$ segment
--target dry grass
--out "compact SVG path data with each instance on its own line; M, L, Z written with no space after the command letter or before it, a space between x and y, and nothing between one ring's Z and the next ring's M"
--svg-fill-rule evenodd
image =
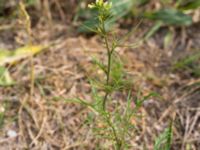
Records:
M33 60L35 68L35 77L34 92L30 100L30 60L24 60L9 69L13 78L18 83L11 87L0 87L0 109L4 114L3 124L0 129L0 150L25 149L41 150L50 149L68 149L73 150L94 149L99 145L105 145L110 146L109 142L97 138L92 134L91 127L93 125L88 126L84 122L89 112L87 108L77 105L67 103L63 100L57 100L56 97L70 98L71 97L79 97L91 100L90 93L91 89L88 83L87 78L98 73L93 67L91 60L91 56L96 56L103 59L105 55L104 50L97 37L87 38L81 35L75 37L71 35L73 31L70 27L57 23L50 27L42 21L33 28L32 34L35 43L49 44L53 42L57 43L47 50L36 56ZM157 36L163 36L159 33L141 46L135 49L127 48L123 48L118 51L120 55L125 61L126 69L134 81L134 89L133 93L137 94L137 90L141 89L144 95L152 91L156 91L162 96L162 100L150 99L146 101L140 111L141 117L137 118L133 118L132 122L136 127L136 133L131 142L134 148L133 150L153 149L153 144L155 139L167 126L170 119L175 120L173 130L174 138L173 136L172 150L198 150L200 146L200 127L199 123L200 115L200 107L199 103L200 99L199 86L190 86L200 81L199 79L191 78L184 78L178 73L171 72L169 67L172 59L176 59L174 55L179 56L180 52L174 51L177 47L185 45L185 49L189 49L194 47L199 48L196 44L196 40L190 36L190 29L184 30L180 33L176 32L177 37L184 33L189 40L188 43L185 36L174 41L173 48L163 49ZM145 22L137 31L134 35L130 37L129 42L137 41L145 33L146 27ZM13 30L18 39L25 40L26 36L22 30ZM124 106L124 100L123 93L119 93L116 100ZM11 130L17 133L16 137L11 137L8 133ZM194 37L200 35L200 30L196 28ZM65 18L61 9L59 12L60 18ZM125 32L120 29L119 34ZM58 9L60 9L59 5L55 3ZM51 18L51 14L47 14Z

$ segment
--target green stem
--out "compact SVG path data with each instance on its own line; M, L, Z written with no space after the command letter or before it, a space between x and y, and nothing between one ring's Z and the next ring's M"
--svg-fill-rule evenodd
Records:
M108 35L105 28L105 22L100 23L102 24L102 30L103 36L107 51L107 63L106 80L106 86L109 86L110 78L111 67L112 63L111 65L112 59L112 55L114 51L115 47L110 48L109 45L108 39ZM111 128L112 132L114 136L114 139L116 143L116 148L117 150L121 150L121 148L122 144L120 139L118 138L117 133L115 127L114 127L110 117L105 117L107 118L107 122L108 124ZM106 111L106 103L108 99L109 93L110 93L109 91L105 91L105 95L103 101L103 110Z
M108 36L105 29L105 23L103 23L103 28L102 26L104 34L104 39L107 51L107 59L108 57L107 61L107 65L106 80L106 86L110 85L109 84L110 78L111 66L112 52L110 49L109 45L108 42L109 44L108 40ZM103 101L103 109L106 110L106 102L108 98L109 93L110 92L106 91Z
M108 119L107 117L107 122L109 126L110 126L113 133L115 142L116 142L116 148L117 150L121 150L121 148L122 144L120 139L118 138L117 133L115 128L110 120L111 120L110 116Z

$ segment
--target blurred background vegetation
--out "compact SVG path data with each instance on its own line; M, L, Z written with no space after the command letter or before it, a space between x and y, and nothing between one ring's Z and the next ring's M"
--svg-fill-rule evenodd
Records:
M193 24L199 22L199 17L198 10L200 6L200 0L110 0L113 4L113 17L109 23L119 22L120 18L127 20L131 18L140 19L147 19L153 21L157 28L161 26L188 26ZM92 1L86 0L50 0L52 1L44 0L24 0L25 3L28 9L31 14L32 19L35 19L33 24L36 24L38 20L42 17L46 17L53 20L61 20L65 22L72 23L72 24L80 27L83 23L88 26L91 27L95 26L95 18L96 12L91 10L86 9L87 4ZM1 20L4 19L12 19L16 16L17 10L18 4L17 6L18 1L8 0L0 0L0 16Z
M116 26L120 28L130 30L136 26L140 21L144 22L148 25L145 34L141 36L142 40L146 40L153 36L160 29L164 27L165 29L165 34L162 38L163 48L167 47L172 42L175 35L174 29L184 29L193 25L199 26L200 19L200 0L110 0L113 4L112 12L113 14L112 18L108 21L106 26L108 30L113 27ZM97 12L94 10L87 9L87 5L93 1L91 0L23 0L31 17L32 27L35 27L40 21L46 22L50 25L53 25L53 23L62 23L71 28L73 31L72 33L78 34L82 33L91 35L91 29L95 28L97 24ZM18 5L19 1L9 0L0 0L0 31L8 28L12 28L18 22L17 17L19 12ZM184 58L177 64L175 64L175 70L182 69L187 69L191 68L191 64L195 71L190 70L192 74L194 74L198 76L199 72L199 65L196 65L198 60L199 52L196 52L189 57L190 62L184 60L189 58L188 57ZM197 54L197 56L192 56ZM191 59L194 57L196 59Z

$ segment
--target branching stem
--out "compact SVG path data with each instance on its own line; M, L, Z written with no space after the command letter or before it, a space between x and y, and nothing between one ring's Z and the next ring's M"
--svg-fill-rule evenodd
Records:
M106 120L109 126L110 126L114 136L114 139L116 143L116 148L117 150L121 150L122 143L120 139L118 137L117 132L114 126L113 125L112 121L111 123L111 118L110 117L106 117L107 120Z
M102 29L104 34L103 36L107 51L107 65L106 80L106 86L109 86L110 79L111 65L112 56L113 48L112 50L110 49L108 39L108 35L105 28L105 22L103 22L102 25ZM109 94L109 91L105 91L105 95L103 101L103 109L106 110L106 102L108 98Z

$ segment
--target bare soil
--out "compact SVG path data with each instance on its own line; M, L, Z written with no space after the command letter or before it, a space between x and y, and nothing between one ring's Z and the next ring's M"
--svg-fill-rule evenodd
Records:
M30 62L29 58L21 61L15 65L9 68L12 78L17 82L14 86L8 87L0 87L0 110L5 105L5 110L2 124L0 128L0 150L28 149L39 150L55 150L68 149L72 150L95 149L97 145L110 145L102 139L95 138L91 131L91 127L83 123L84 122L90 110L82 106L65 102L66 98L80 97L91 101L91 89L87 77L96 75L98 72L91 62L93 56L104 59L106 50L102 45L101 40L96 36L87 36L76 32L76 29L65 24L55 22L50 26L44 22L38 22L32 29L33 43L48 45L49 43L56 42L53 46L37 55L34 58L35 77L34 94L30 96ZM156 92L160 94L162 98L152 98L146 101L140 110L141 118L134 118L132 121L136 127L137 131L131 142L133 146L133 150L153 149L153 144L155 139L168 125L170 120L174 120L172 150L199 150L200 146L200 86L196 83L200 83L200 79L189 74L187 70L177 71L172 70L173 64L185 56L189 55L195 51L200 51L200 24L199 23L187 28L176 28L173 30L175 37L168 47L164 47L163 42L167 30L166 27L161 28L155 35L135 48L119 48L117 51L123 60L125 68L133 81L133 94L137 95L137 90L141 90L144 96L151 92ZM13 28L0 31L0 48L9 49L14 49L26 43L27 36L22 29ZM130 36L127 43L137 43L151 26L144 22L140 26L135 33ZM125 93L121 93L117 100L123 105L125 104ZM126 29L116 28L116 31L121 35L129 31ZM17 133L16 137L12 137L7 133L11 130ZM60 96L62 99L55 99Z

